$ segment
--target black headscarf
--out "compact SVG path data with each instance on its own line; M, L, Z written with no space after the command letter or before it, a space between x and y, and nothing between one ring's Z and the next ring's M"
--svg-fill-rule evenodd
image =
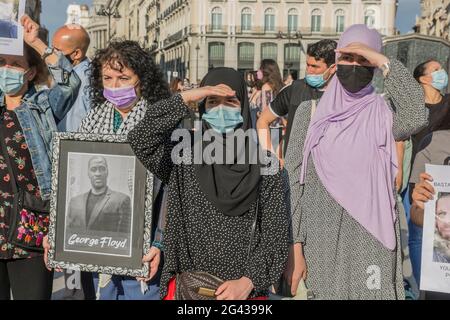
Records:
M234 164L198 164L194 166L196 175L201 188L210 202L222 213L229 216L239 216L247 212L252 204L257 200L260 180L260 166L257 164L248 164L248 159L245 164L236 164L238 155L234 154ZM246 84L242 75L234 69L228 68L215 68L208 73L201 82L201 86L213 86L221 84L227 85L236 92L236 96L241 103L241 112L243 119L243 123L241 127L244 131L251 128L251 121L248 97ZM250 148L249 144L254 143L253 139L246 138L245 148L240 151L248 153ZM199 105L200 118L205 113L205 101ZM205 120L202 123L204 131L211 128ZM226 134L223 139L225 149L226 142L228 137L232 137L232 135ZM204 142L203 149L209 144Z

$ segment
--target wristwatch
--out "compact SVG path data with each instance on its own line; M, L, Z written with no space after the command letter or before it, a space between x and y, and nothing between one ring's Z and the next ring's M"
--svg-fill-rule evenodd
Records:
M385 63L380 67L380 69L382 72L384 78L386 78L388 75L390 71L390 63L389 61Z
M54 52L54 48L53 48L49 46L44 50L43 56L42 54L41 58L44 60Z

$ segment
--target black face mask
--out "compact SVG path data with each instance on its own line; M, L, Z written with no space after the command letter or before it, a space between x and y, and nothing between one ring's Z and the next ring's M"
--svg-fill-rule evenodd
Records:
M73 66L74 62L74 61L71 57L71 55L77 50L73 51L70 53L65 55L65 56Z
M65 56L69 62L73 65L74 61L71 59L70 55L65 55Z
M352 93L358 92L364 88L372 81L374 74L375 68L373 67L353 65L342 65L338 64L336 73L339 80L343 87L348 91Z
M73 65L74 64L74 60L71 58L71 54L67 54L69 55L65 55L65 56L69 62Z

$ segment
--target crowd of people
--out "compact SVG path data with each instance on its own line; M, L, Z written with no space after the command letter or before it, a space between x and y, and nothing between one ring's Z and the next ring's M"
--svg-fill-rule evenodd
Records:
M0 55L0 144L0 300L15 299L51 299L54 270L48 267L49 242L44 228L19 239L9 236L17 226L14 217L17 213L41 227L49 223L40 212L48 212L51 191L52 133L57 132L77 132L126 136L137 158L155 178L153 212L157 226L153 232L149 251L141 260L149 265L149 274L144 278L81 272L79 288L65 288L64 299L143 300L203 299L202 294L188 287L189 279L218 281L211 296L218 300L267 299L277 292L281 282L288 284L288 296L294 297L303 282L316 299L448 299L450 295L419 291L422 231L425 203L434 197L432 177L425 173L425 164L450 165L450 98L444 93L448 86L448 73L438 61L432 59L419 64L412 75L402 63L383 54L381 34L363 25L350 25L338 41L322 40L307 47L306 78L296 80L290 72L284 80L276 60L263 59L258 70L243 74L231 68L211 68L198 85L191 85L188 79L173 78L169 84L147 50L132 40L112 40L105 49L98 49L91 61L86 55L90 43L88 33L79 25L67 25L58 29L49 46L40 38L39 25L26 15L20 20L24 30L24 56ZM210 162L203 157L196 161L194 152L184 152L182 163L174 162L172 132L183 128L194 136L198 131L211 133L214 139L202 140L198 147L205 153L212 147L227 161ZM436 219L440 242L435 254L439 261L450 263L450 212L442 209ZM372 83L376 73L384 79L384 93L377 92ZM253 131L250 135L238 146L234 145L235 133ZM376 286L368 282L374 267L380 271ZM441 194L438 206L448 207L449 197ZM256 162L242 157L255 151L259 154ZM92 161L107 169L106 161L98 157ZM268 156L277 160L268 164L261 160ZM68 280L72 271L60 270Z

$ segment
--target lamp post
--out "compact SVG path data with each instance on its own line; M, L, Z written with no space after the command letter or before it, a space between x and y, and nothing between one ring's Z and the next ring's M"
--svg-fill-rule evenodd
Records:
M100 8L97 12L98 17L99 16L103 16L108 17L108 41L112 40L111 39L111 17L115 19L120 19L121 17L120 13L119 15L118 7L116 6L113 8L107 8L102 4L101 6L100 4Z
M198 82L199 78L199 53L200 47L198 43L195 48L196 52L196 82Z

